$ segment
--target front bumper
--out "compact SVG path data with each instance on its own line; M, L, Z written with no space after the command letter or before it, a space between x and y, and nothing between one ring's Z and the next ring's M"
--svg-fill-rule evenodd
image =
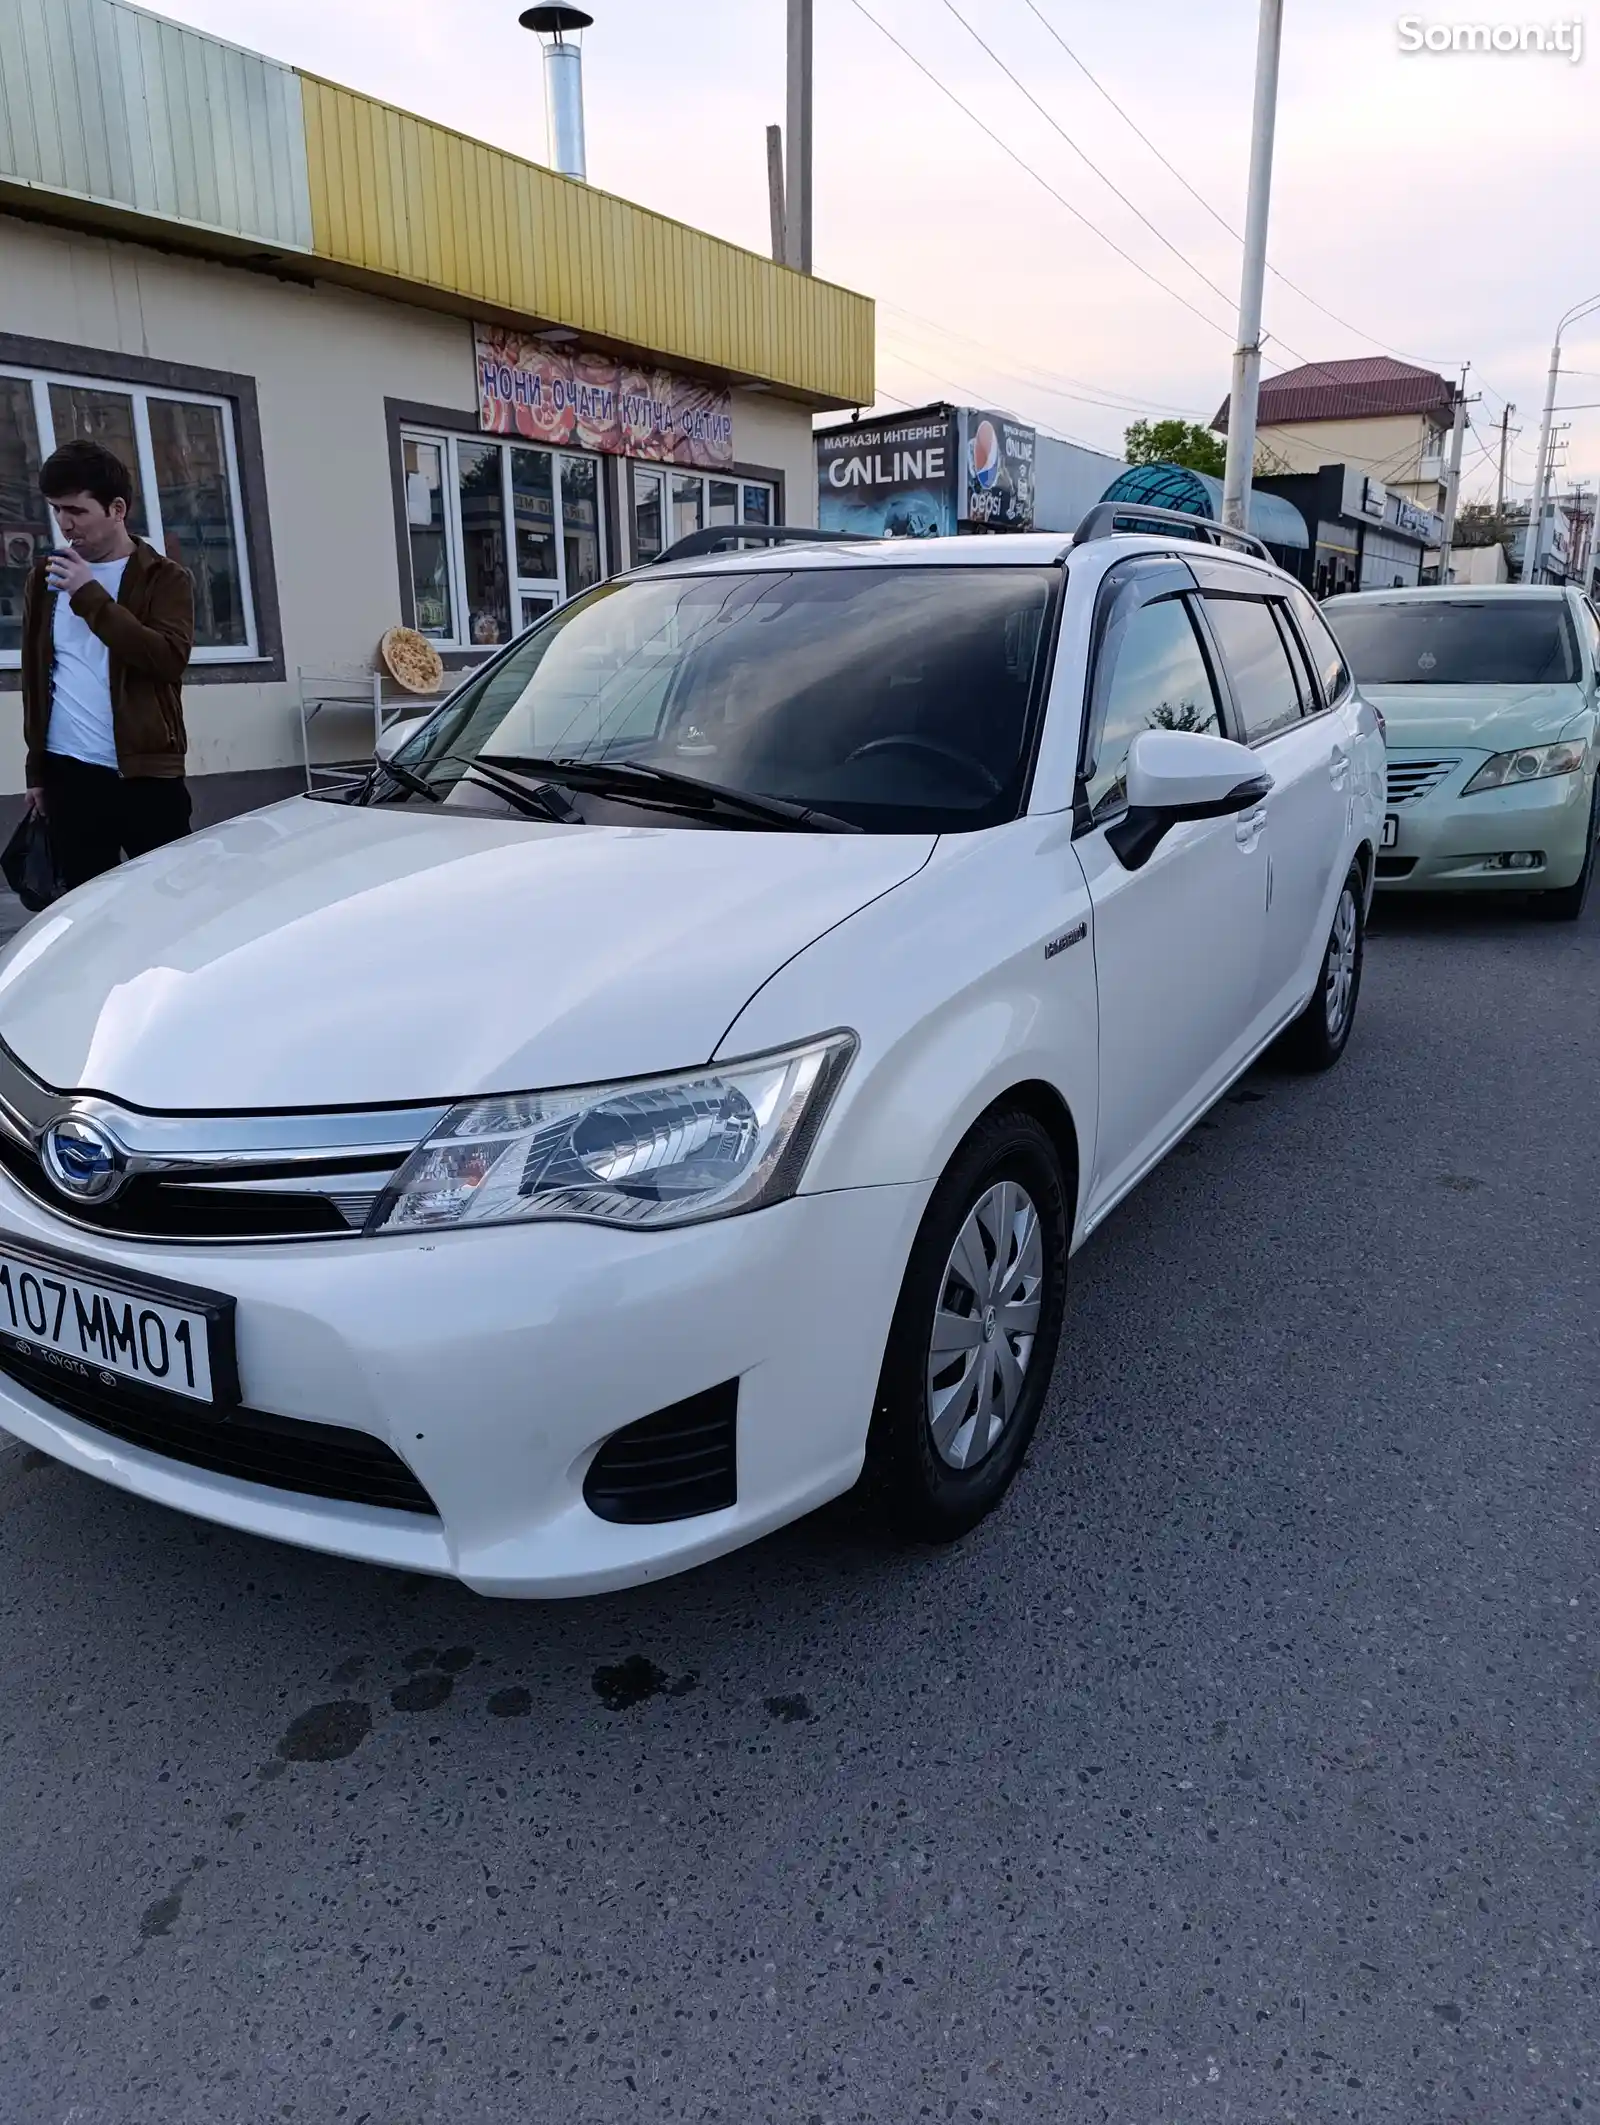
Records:
M1383 892L1526 891L1566 887L1576 882L1585 861L1590 826L1592 775L1573 773L1463 797L1462 790L1490 755L1479 751L1463 758L1444 781L1423 796L1387 806L1387 816L1396 820L1396 841L1380 851L1376 881ZM1534 854L1540 859L1533 868L1507 869L1494 859L1510 854Z
M106 1240L55 1219L0 1175L0 1230L99 1262L235 1294L241 1394L247 1408L362 1430L384 1441L410 1466L438 1508L438 1519L268 1489L120 1443L0 1376L0 1427L70 1466L196 1516L301 1546L404 1569L451 1576L484 1595L547 1597L596 1593L661 1577L737 1547L848 1489L859 1473L889 1321L931 1183L805 1196L741 1217L643 1235L581 1224L536 1224L402 1238L244 1246L161 1246ZM596 1449L616 1430L733 1378L738 1380L738 1503L711 1514L649 1526L612 1524L589 1511L581 1486Z

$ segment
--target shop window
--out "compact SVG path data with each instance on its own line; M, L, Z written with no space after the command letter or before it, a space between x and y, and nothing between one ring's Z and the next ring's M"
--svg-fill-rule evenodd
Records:
M510 640L511 626L502 464L504 453L498 445L465 443L458 445L458 482L468 639L475 645L492 646Z
M636 465L633 469L634 524L634 559L636 564L643 564L654 560L664 549L666 542L663 530L663 474Z
M442 444L407 438L403 446L406 511L416 627L431 638L450 639L454 631L446 526L444 448Z
M195 586L196 638L215 645L244 646L248 633L236 550L222 413L216 406L152 397L148 407L154 475L167 552L189 570Z
M51 519L36 485L43 460L69 439L91 439L112 450L127 467L134 494L128 517L130 529L191 572L195 586L195 663L256 657L255 630L240 495L234 416L228 401L202 395L7 368L0 372L0 664L19 662L21 597L28 570L53 543Z
M561 463L562 516L566 590L569 596L598 584L602 576L597 460L591 457L563 456Z
M604 574L604 508L599 458L466 434L428 434L407 429L400 433L400 461L405 482L413 607L417 628L445 646L491 648L526 630L562 601L600 582Z
M510 452L517 572L520 578L555 579L558 574L556 547L556 509L552 452L514 447Z
M50 513L36 486L42 461L31 383L26 380L0 374L0 657L15 659L20 654L22 601L27 576L37 559L51 549Z
M675 474L672 479L672 544L704 528L704 481L698 476Z
M702 529L752 525L770 525L776 521L775 491L771 484L675 471L669 475L641 466L634 467L634 559L639 564L654 558L663 547ZM669 515L665 537L662 531L663 495Z

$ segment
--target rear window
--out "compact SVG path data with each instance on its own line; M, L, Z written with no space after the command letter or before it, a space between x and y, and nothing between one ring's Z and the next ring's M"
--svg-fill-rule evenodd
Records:
M1412 602L1355 599L1329 608L1327 615L1360 683L1371 685L1522 685L1575 682L1579 674L1576 646L1565 602L1554 599Z

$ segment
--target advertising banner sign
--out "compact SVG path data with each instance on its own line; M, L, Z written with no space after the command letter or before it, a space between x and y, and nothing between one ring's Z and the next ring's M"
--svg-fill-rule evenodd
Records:
M731 394L725 389L664 370L635 368L598 352L553 348L530 336L493 326L478 326L474 332L482 430L525 437L536 443L680 464L710 470L731 466L734 460Z
M950 410L898 422L871 422L819 433L816 438L820 528L870 537L893 536L928 537L955 533L961 479L957 416Z
M963 523L994 530L1023 531L1032 529L1034 517L1034 481L1037 440L1036 430L1001 413L963 407L960 414L964 492L959 518Z

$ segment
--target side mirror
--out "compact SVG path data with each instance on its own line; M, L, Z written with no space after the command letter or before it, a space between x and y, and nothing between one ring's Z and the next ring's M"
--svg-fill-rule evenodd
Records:
M1108 830L1106 840L1126 870L1145 866L1168 831L1179 822L1227 816L1251 809L1268 795L1273 781L1250 749L1231 740L1201 732L1154 729L1137 733L1130 746L1126 778L1128 809L1125 817Z
M375 754L378 761L386 762L417 733L428 718L426 714L393 721L383 729L376 742Z

